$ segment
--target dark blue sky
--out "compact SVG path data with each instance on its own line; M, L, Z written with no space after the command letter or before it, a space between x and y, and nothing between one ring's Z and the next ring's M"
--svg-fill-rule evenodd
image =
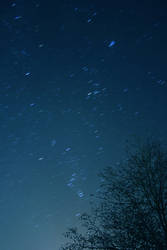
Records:
M88 208L89 194L96 191L98 187L97 174L99 170L106 166L120 161L123 157L126 140L134 136L145 136L151 133L161 139L166 140L167 128L167 73L166 69L167 51L167 6L165 1L146 1L78 0L55 0L51 1L33 0L23 0L9 1L5 0L0 2L0 132L1 144L0 151L0 250L57 250L63 241L62 233L70 226L74 226L80 213Z

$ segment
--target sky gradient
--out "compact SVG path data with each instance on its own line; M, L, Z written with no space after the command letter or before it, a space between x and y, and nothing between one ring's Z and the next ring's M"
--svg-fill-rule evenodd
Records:
M63 240L62 233L66 231L67 227L75 225L77 218L81 212L88 209L89 195L95 192L98 187L97 173L106 166L120 161L123 157L126 140L134 136L146 136L151 133L166 142L167 128L167 73L166 69L167 47L167 4L163 1L144 1L80 0L56 0L52 1L32 0L20 0L12 1L2 0L0 4L0 136L1 140L0 179L0 250L58 250Z

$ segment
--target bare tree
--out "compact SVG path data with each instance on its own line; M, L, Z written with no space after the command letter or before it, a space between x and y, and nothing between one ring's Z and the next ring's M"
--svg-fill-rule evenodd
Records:
M121 164L117 170L111 167L107 167L100 175L101 180L100 189L98 196L98 202L93 206L91 215L83 214L80 219L82 225L84 229L84 233L79 233L77 229L71 229L65 235L69 241L62 249L66 250L97 249L107 250L112 249L114 250L119 249L138 249L163 250L167 249L167 154L159 143L149 139L147 142L130 149L127 155L127 159Z

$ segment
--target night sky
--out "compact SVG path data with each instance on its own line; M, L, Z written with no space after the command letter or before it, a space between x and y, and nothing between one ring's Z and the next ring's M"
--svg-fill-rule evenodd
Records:
M162 139L167 139L167 13L167 1L153 1L72 0L19 0L13 1L1 0L0 5L0 136L1 140L0 151L0 250L58 250L64 239L61 234L70 226L76 225L79 214L88 209L89 195L97 191L98 185L97 173L106 166L119 162L123 157L126 140L134 136L145 136L152 134Z

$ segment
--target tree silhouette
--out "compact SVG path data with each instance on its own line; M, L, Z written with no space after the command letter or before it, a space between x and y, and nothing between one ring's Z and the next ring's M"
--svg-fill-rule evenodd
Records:
M82 234L79 232L77 228L72 228L64 234L68 242L61 248L64 250L103 249L103 250L130 249L161 249L167 249L167 154L158 141L148 140L146 142L131 148L127 153L127 159L116 169L109 167L105 168L100 175L101 181L98 196L98 202L94 203L90 214L84 213L80 218Z

